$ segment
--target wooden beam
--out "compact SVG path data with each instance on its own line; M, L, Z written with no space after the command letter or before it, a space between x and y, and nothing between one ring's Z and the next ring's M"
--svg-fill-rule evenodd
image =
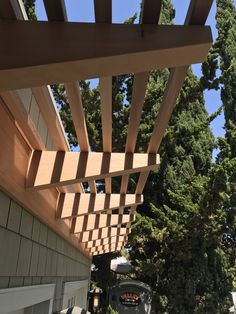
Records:
M68 97L72 118L76 133L81 152L89 152L90 148L87 130L84 112L82 101L80 93L80 89L79 82L71 82L69 83L65 83L66 92ZM94 181L90 181L89 184L90 189L91 193L96 193L96 185Z
M126 143L125 151L127 152L134 153L139 127L143 107L145 98L145 94L148 82L149 72L141 72L139 73L135 73L132 93L132 97L130 113ZM162 4L162 0L143 0L142 3L141 24L157 24L159 20L161 9Z
M75 227L73 231L75 233L81 233L81 232L93 230L117 225L134 221L135 217L134 215L128 215L130 214L125 215L113 214L88 214L90 215L76 217L76 220Z
M112 21L112 0L94 0L95 18L96 22L99 23L111 23Z
M38 189L43 189L52 187L72 184L80 182L87 182L92 180L101 179L108 177L112 177L121 175L125 173L132 173L152 170L156 169L160 162L159 155L153 154L135 154L113 153L83 153L71 152L35 151L32 156L32 157L27 178L26 187L37 190Z
M92 253L90 253L94 256L99 255L101 255L114 252L118 251L122 251L120 250L124 247L123 246L119 246L111 249L103 250Z
M134 73L134 77L131 105L128 128L127 135L125 150L126 152L133 153L135 152L136 143L138 134L139 128L145 97L149 74L149 72L142 72L138 73ZM142 0L141 23L144 24L157 24L159 20L161 9L162 4L162 0ZM128 188L129 175L122 176L120 192L125 194ZM124 208L120 208L120 212L122 212Z
M131 104L129 121L126 142L125 151L129 153L134 153L135 149L136 143L139 127L145 95L148 80L149 72L142 72L140 73L136 73L134 77L133 89L132 96ZM129 175L127 174L122 176L120 193L126 193L128 187Z
M130 233L130 228L128 231L127 228L121 227L117 228L117 226L115 227L107 227L94 230L90 231L86 231L78 235L79 237L79 241L83 243L85 242L92 241L99 239L103 239L108 237L117 236L126 235Z
M108 250L112 249L119 248L125 245L125 243L123 242L117 242L119 243L115 243L103 245L95 247L88 249L90 253L99 252L99 251Z
M125 207L129 207L133 205L137 205L143 202L143 195L127 194L122 194L124 195L118 194L89 194L85 193L81 194L77 193L61 193L58 204L58 214L59 212L58 218L62 218L62 219L75 217L88 214L93 213L115 209L121 207L119 206Z
M87 130L83 107L80 92L79 82L73 82L71 83L66 83L65 86L71 112L72 118L76 133L81 152L88 152L90 148L89 147L89 143Z
M191 0L188 11L186 17L185 21L185 25L204 25L206 21L212 5L213 4L213 0Z
M101 100L101 108L102 128L103 148L103 152L112 152L112 76L100 78L99 84L99 88ZM111 24L112 20L112 0L94 0L95 19L96 23L106 23ZM112 182L111 178L105 178L105 193L112 193Z
M162 0L143 0L142 3L141 20L142 24L158 24L159 19L161 11L162 4Z
M65 6L64 1L59 0L43 0L46 12L47 12L48 19L51 21L62 21L67 20L66 10Z
M104 78L100 78L99 88L101 100L101 110L102 128L103 148L103 152L106 152L111 153L112 151L112 77L102 77ZM111 178L106 178L105 181L105 192L107 193L111 193L112 191L111 182Z
M112 25L81 23L66 23L62 22L52 23L48 22L0 21L0 36L5 45L0 45L0 90L28 87L61 82L105 76L144 71L159 68L181 66L188 64L202 62L205 58L212 42L211 31L209 27L201 26L149 25L140 25L110 24ZM11 51L11 54L6 54L6 51Z
M85 248L90 248L102 245L105 245L111 243L116 243L122 241L126 241L127 239L127 237L125 236L115 236L113 237L107 238L95 240L94 241L90 241L85 244Z
M69 103L73 122L75 129L77 137L78 143L80 146L80 150L88 152L90 150L85 119L83 109L80 93L80 88L77 82L66 83L65 86L66 92L69 99ZM44 0L45 8L47 15L49 21L68 21L65 4L64 0L59 1L57 0ZM96 186L95 182L89 182L90 189L94 193L96 193ZM73 185L74 191L83 190L82 185Z
M0 4L0 18L3 19L10 19L15 20L15 13L13 8L11 4L11 1L7 0L2 0Z

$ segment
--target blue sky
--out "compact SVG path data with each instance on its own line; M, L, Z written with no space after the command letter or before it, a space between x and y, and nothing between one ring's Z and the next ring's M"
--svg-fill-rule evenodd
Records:
M69 21L88 22L94 22L94 15L93 0L66 0L66 4L68 17ZM112 19L113 23L122 23L136 12L137 12L139 16L140 9L140 0L112 0ZM206 108L209 113L210 114L216 111L221 104L220 95L219 91L206 91L205 96ZM183 24L184 19L186 14L189 3L189 0L171 0L176 10L175 24ZM223 124L224 126L224 117L222 113L221 115L214 120L211 124L212 130L215 136L224 136ZM206 24L211 26L214 39L216 38L217 34L215 26L215 19L216 7L215 0ZM36 0L36 12L39 20L47 20L45 10L43 4L43 0ZM194 65L193 68L194 73L198 76L202 75L201 74L201 65ZM97 84L97 80L92 80L91 86L95 86Z

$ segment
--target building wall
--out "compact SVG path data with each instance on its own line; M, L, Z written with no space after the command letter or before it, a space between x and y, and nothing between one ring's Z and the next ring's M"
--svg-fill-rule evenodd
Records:
M32 93L32 90L29 88L24 88L26 89L22 89L16 90L16 94L17 94L21 102L24 106L27 113L32 120L33 123L35 128L40 136L45 146L48 150L56 150L55 146L53 142L46 124L37 102L35 98Z
M12 199L9 198L4 192L0 191L0 285L0 289L54 283L56 284L53 307L53 311L58 311L62 309L63 291L65 282L85 280L89 280L90 275L91 261L45 225L29 213Z

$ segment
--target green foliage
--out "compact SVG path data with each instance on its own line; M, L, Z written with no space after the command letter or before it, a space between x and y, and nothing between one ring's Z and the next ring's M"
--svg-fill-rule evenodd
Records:
M226 140L230 147L230 157L235 159L236 155L236 85L236 26L235 22L236 18L236 10L232 0L217 0L217 8L218 8L216 17L217 21L217 26L219 35L217 40L216 45L219 51L221 76L220 80L222 84L221 89L221 97L224 109L225 120ZM224 158L225 154L223 149L222 158Z
M37 18L35 12L35 0L23 0L24 5L26 10L26 12L28 16L29 20L37 20Z
M112 309L111 305L109 305L107 310L107 314L120 314L118 312L113 309Z

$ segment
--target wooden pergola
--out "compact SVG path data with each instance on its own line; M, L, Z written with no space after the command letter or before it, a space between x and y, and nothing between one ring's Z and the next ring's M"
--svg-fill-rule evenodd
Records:
M0 47L0 140L2 146L0 156L0 185L34 214L82 252L89 255L97 255L119 250L125 245L132 221L134 221L137 206L143 202L142 193L150 171L157 169L161 159L157 153L188 69L191 64L204 62L212 43L212 37L210 27L204 25L211 7L213 0L191 0L183 25L158 25L163 0L142 0L141 24L132 25L120 24L112 24L112 0L94 0L95 23L68 23L65 1L51 0L44 0L48 22L28 21L22 1L1 0L0 5L0 35L2 43ZM148 79L150 71L159 68L169 68L169 76L162 101L146 153L136 153L136 143ZM118 153L112 152L112 76L134 73L131 105L125 151ZM78 80L99 78L99 88L100 92L103 148L103 152L91 152ZM56 107L49 84L64 83L79 145L81 152L71 152ZM129 180L132 173L139 173L134 194L127 194ZM112 177L121 176L120 194L112 194ZM105 194L97 194L96 180L105 179ZM32 98L38 106L39 116L36 124L32 111ZM88 182L90 193L84 193L83 182ZM30 107L27 107L27 95L31 95ZM46 130L46 144L42 139L45 134L41 130ZM130 208L129 214L124 214L125 208ZM43 124L44 128L39 128L39 123Z

